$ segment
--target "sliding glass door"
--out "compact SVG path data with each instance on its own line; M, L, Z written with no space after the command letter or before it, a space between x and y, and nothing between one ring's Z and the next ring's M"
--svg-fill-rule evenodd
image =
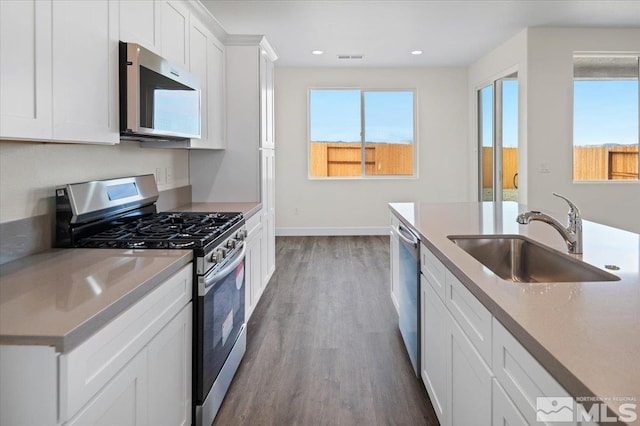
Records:
M483 201L518 201L518 89L517 72L494 81L490 84L478 90L478 159L479 183L478 200Z

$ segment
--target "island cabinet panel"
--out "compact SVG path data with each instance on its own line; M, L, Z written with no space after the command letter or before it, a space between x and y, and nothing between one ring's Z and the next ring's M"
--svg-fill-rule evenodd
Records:
M444 302L446 298L445 272L446 268L429 249L428 250L424 244L421 244L421 249L420 253L421 257L421 273L427 277L429 283L440 298Z
M422 275L421 280L421 324L422 328L421 351L421 376L430 399L439 421L443 425L447 424L446 394L447 390L447 361L445 348L447 341L447 322L449 315L445 306L429 283L429 279Z
M541 365L519 343L423 243L421 249L421 377L440 423L449 426L463 425L536 424L536 397L569 397L569 395ZM442 300L439 292L445 288L446 299Z
M491 366L491 325L492 315L451 272L446 270L446 306L487 364Z
M570 397L568 393L533 357L497 319L493 318L493 368L498 381L528 423L533 424L537 422L537 397L551 397L555 398ZM561 424L572 424L571 422Z
M451 425L490 425L492 412L491 386L493 374L479 353L455 320L450 320L448 326L446 350L447 354L447 365L446 369L450 376L448 382L448 416Z
M494 377L492 384L492 398L493 402L492 407L493 408L492 421L492 425L531 425L522 415L495 378Z

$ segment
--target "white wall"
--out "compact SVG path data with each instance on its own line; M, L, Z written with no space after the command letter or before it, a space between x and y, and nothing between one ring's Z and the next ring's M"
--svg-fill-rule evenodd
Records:
M276 67L276 227L279 234L387 233L389 220L387 203L403 201L469 201L469 154L467 140L467 74L464 68L364 69L344 69L281 68ZM417 90L418 179L334 180L308 180L307 90L321 87L386 88L412 88Z
M21 219L53 212L54 188L64 184L99 179L154 173L157 168L173 168L173 184L159 186L160 191L189 184L188 155L187 150L157 149L140 148L138 142L125 142L112 146L48 143L15 143L2 141L0 145L0 223Z
M640 233L640 181L628 182L574 183L572 178L573 100L573 51L615 51L640 52L640 29L567 29L531 28L528 33L528 136L527 162L530 172L528 182L529 186L528 203L531 207L565 211L565 203L550 194L555 191L571 198L580 208L584 218ZM549 163L551 173L539 173L541 162Z

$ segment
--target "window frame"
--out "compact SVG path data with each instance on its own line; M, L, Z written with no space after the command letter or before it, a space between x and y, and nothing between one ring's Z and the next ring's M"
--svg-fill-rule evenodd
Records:
M418 143L418 127L417 123L418 115L418 93L417 88L413 88L347 87L334 86L322 87L314 87L307 88L307 176L308 180L327 180L331 181L350 180L414 180L419 178L418 167L419 150ZM354 91L360 91L360 130L361 174L356 176L313 176L311 173L312 160L311 155L311 95L312 91L339 91L337 90ZM413 122L413 154L412 175L367 175L365 163L366 158L365 125L365 105L364 100L366 92L412 92Z
M591 180L583 179L579 180L575 179L575 170L574 166L575 156L575 106L575 81L607 81L607 78L597 79L576 79L575 74L575 62L576 58L592 57L596 58L601 57L622 57L637 58L638 62L638 92L637 96L638 108L638 137L636 144L640 151L640 52L617 52L573 51L572 56L571 103L571 147L572 151L571 158L572 163L571 170L571 182L578 185L585 184L597 184L634 185L640 184L640 173L637 179L609 179ZM640 154L638 154L638 168L640 171Z

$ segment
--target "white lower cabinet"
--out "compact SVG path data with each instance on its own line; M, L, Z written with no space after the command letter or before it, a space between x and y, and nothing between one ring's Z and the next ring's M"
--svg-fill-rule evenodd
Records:
M0 426L29 425L189 425L191 421L192 367L192 267L190 263L184 267L71 351L58 354L53 348L38 346L0 346L0 392L2 392L0 418Z
M262 227L261 212L257 212L246 221L246 226L248 233L245 243L246 243L245 272L245 321L247 323L262 293L263 287L263 278L262 272L263 268L262 264L263 260L262 249L263 234Z
M421 376L438 419L442 425L446 425L446 408L447 376L446 372L447 360L445 348L447 344L447 325L448 313L443 303L434 291L426 277L421 275L421 304L422 308L421 317L422 332L421 349Z
M192 382L192 305L189 304L168 324L164 328L148 345L148 425L186 426L191 424Z
M492 406L493 410L492 421L492 425L529 425L529 424L503 389L494 377L492 385Z
M482 358L455 320L450 316L448 317L447 344L445 350L447 357L447 363L446 370L448 374L447 385L449 386L447 394L449 425L491 425L491 382L493 374Z
M513 425L548 424L543 421L537 422L537 397L571 397L515 338L436 257L429 249L422 245L422 257L428 262L422 262L421 295L422 378L435 411L441 424L446 426L469 425ZM561 423L571 425L576 422ZM444 290L445 300L441 299Z
M66 423L70 426L95 425L106 425L132 426L149 424L147 416L148 410L147 401L145 397L148 393L147 351L143 350L131 360L109 381L107 385L98 392L93 399L82 408L79 413Z

